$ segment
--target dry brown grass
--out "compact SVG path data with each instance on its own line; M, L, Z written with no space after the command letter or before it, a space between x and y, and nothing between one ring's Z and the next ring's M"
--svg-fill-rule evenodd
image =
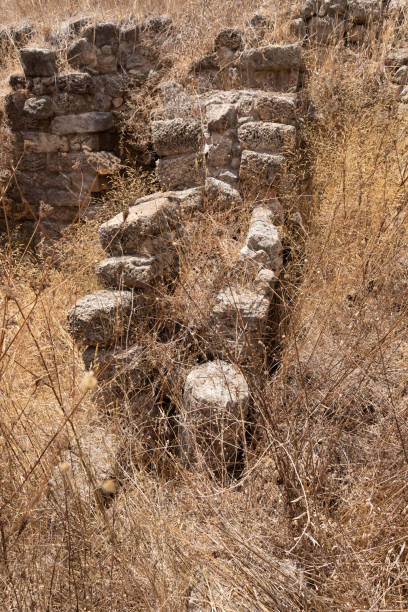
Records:
M157 320L153 327L141 320L139 337L152 372L151 385L140 391L140 406L156 401L155 425L160 425L153 450L140 422L132 422L133 404L125 397L108 416L96 407L91 389L83 385L83 364L65 328L66 311L76 298L97 288L93 268L102 255L96 236L97 225L152 185L132 174L116 185L99 218L71 230L58 249L58 268L36 260L14 234L3 244L0 325L0 576L0 602L3 610L182 611L191 595L198 610L406 610L408 597L406 555L408 493L407 368L407 122L398 114L383 79L382 62L388 34L383 39L357 54L335 48L324 54L308 51L309 80L305 97L312 101L316 117L305 123L303 134L313 174L313 194L291 204L303 217L303 226L290 225L285 238L291 254L283 276L280 297L280 368L276 368L276 347L267 345L247 371L257 418L257 429L249 439L240 477L221 484L209 474L186 470L174 449L174 411L180 403L185 375L197 360L207 356L214 338L193 335L184 326L186 292L191 295L192 266L200 276L213 265L221 285L231 273L232 239L247 220L248 210L206 211L190 231L190 242L183 247L178 287L163 283ZM115 473L122 486L110 505L95 495L94 467L80 434L89 425L105 427L117 435L121 451ZM208 24L208 41L223 23L242 23L241 3L208 2L185 5L196 35ZM61 7L35 2L33 14L55 19L79 8L73 3ZM117 6L98 4L98 17L130 12L129 4ZM18 20L27 7L14 2L7 5L6 20ZM69 447L78 458L76 466L62 464ZM95 6L81 4L81 12L94 11ZM164 7L177 16L180 5ZM184 56L189 62L193 43Z

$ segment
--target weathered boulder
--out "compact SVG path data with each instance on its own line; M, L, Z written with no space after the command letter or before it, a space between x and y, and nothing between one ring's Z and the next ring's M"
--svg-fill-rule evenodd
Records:
M260 152L277 153L293 149L295 145L296 131L293 126L278 123L260 122L248 122L238 127L238 137L244 149L250 149L254 151Z
M152 140L154 149L159 156L171 156L198 151L200 147L201 137L201 125L200 120L175 118L177 119L152 121Z
M96 273L102 284L108 287L145 288L157 277L161 270L158 260L154 257L150 256L141 256L123 255L125 256L113 257L104 260L96 267Z
M133 317L137 317L137 310L144 305L145 300L143 296L137 295L130 291L102 290L93 294L87 295L77 301L67 314L68 330L76 341L89 345L97 345L106 346L119 341L125 335Z
M57 73L56 60L56 53L47 49L35 48L22 48L20 51L20 60L26 77L46 77L53 76Z
M56 117L51 124L51 131L56 134L67 135L65 134L93 133L105 131L111 129L114 124L113 115L109 112L91 112L75 115L64 115Z
M242 34L239 30L232 28L228 28L219 32L215 39L214 44L214 49L217 50L221 48L227 48L233 51L237 51L243 47L243 41Z
M146 238L166 233L180 225L180 210L179 201L170 195L156 194L155 198L146 201L142 201L130 208L127 214L120 213L99 227L99 236L102 247L113 255L132 254L136 253Z
M245 422L248 412L250 396L248 386L245 379L241 373L231 365L222 360L215 360L198 366L191 371L187 377L184 389L184 409L180 421L180 434L182 446L187 460L190 464L206 465L218 473L235 466L245 433Z

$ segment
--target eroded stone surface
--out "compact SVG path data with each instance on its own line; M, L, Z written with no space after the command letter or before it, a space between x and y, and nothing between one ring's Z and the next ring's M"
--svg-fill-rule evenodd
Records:
M249 150L245 150L242 154L240 170L240 180L265 186L270 187L276 186L282 173L285 159L283 155L274 154L260 153Z
M238 137L244 149L249 149L258 152L278 153L289 150L293 150L295 143L295 136L296 132L294 127L278 123L262 122L248 122L238 128Z
M126 255L122 256L108 258L102 261L96 268L96 273L102 284L108 287L145 288L155 279L160 272L160 267L157 258L146 256L137 256Z
M206 465L217 471L233 467L237 460L245 429L245 420L248 412L249 402L249 390L245 379L241 373L225 361L217 360L200 365L193 369L187 377L184 389L184 409L181 419L181 438L187 460L191 463L197 461Z
M80 298L67 314L68 330L75 340L85 344L106 346L117 341L125 335L133 317L137 317L137 310L145 304L143 296L137 295L130 291L102 290Z
M274 223L274 212L267 207L261 206L257 206L253 211L251 218L245 246L241 251L241 255L261 262L278 276L281 270L283 262L282 254L283 250L278 231Z
M152 123L152 139L155 150L159 156L169 156L198 151L201 139L201 125L200 121L192 119L188 120L177 118L178 119L154 121Z
M108 252L114 255L135 254L146 239L160 235L166 234L170 231L180 227L182 213L190 209L199 208L202 203L201 190L192 189L181 192L172 192L158 193L151 197L140 199L126 214L120 213L99 227L99 236L102 247Z
M56 60L56 53L47 49L35 48L27 48L29 47L20 49L20 60L26 77L51 77L57 73Z
M143 351L138 345L127 348L118 347L114 349L105 349L93 346L88 347L84 352L82 356L86 369L94 372L98 380L124 386L128 389L133 386L138 388L142 383L144 378L144 374L141 362Z

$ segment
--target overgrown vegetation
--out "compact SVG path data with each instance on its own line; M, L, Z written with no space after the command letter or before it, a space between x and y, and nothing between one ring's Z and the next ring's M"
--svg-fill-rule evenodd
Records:
M385 50L395 32L392 23L379 40L372 40L356 54L340 47L306 50L309 77L303 96L311 105L301 133L313 179L312 190L291 201L287 216L287 260L276 305L281 321L247 370L257 421L248 436L239 477L220 482L209 473L186 470L174 447L175 412L181 401L186 372L208 353L217 338L193 334L185 325L186 296L196 305L199 319L207 314L205 275L215 269L221 285L230 274L236 236L247 221L250 196L242 210L206 211L190 228L190 240L176 244L181 249L179 283L159 286L156 321L140 321L139 338L152 375L147 386L104 412L97 407L94 395L95 379L84 374L81 356L65 329L66 311L77 298L97 287L93 266L102 258L96 230L99 222L127 206L130 200L155 188L147 174L126 173L114 187L99 217L71 228L58 248L58 267L48 260L38 261L11 231L1 249L0 412L0 601L3 610L87 610L104 611L185 610L188 599L198 602L190 610L406 610L408 598L406 549L408 500L407 301L408 277L407 228L407 120L390 94L382 67ZM222 24L242 23L260 3L193 2L165 7L179 19L191 20L180 48L180 67L189 63L200 32L200 53ZM95 468L82 439L83 431L103 425L116 435L120 450L115 483L108 481L104 495L95 495ZM18 20L27 7L15 1L7 5L5 18ZM129 6L98 6L98 16L122 14ZM148 424L133 407L151 407L154 398L156 410ZM35 18L49 13L50 3L34 3ZM163 12L162 3L147 3L137 9ZM60 7L54 6L53 18L63 18ZM78 462L66 463L68 448ZM65 14L79 9L71 2ZM93 14L95 6L79 7Z

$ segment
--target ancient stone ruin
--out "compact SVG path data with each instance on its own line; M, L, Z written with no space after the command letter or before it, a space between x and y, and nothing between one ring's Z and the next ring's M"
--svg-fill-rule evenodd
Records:
M133 335L134 321L150 312L154 317L155 287L162 279L177 276L177 259L182 238L196 214L205 208L241 206L248 192L254 194L247 233L238 250L234 263L235 274L223 288L215 285L209 319L203 322L195 301L185 298L185 322L204 336L210 328L214 337L211 359L194 367L185 380L183 408L177 415L180 451L187 464L234 467L245 435L241 425L250 417L251 394L241 366L249 363L265 333L283 261L283 240L279 230L285 219L285 209L294 187L290 158L297 146L303 69L302 43L325 42L334 34L343 36L348 44L361 44L367 24L384 17L384 8L380 2L308 2L291 24L298 35L299 43L262 45L262 32L267 23L258 15L250 26L257 36L256 46L248 46L239 30L222 30L215 39L213 51L191 66L189 78L194 80L196 94L172 80L160 84L160 101L151 118L151 145L156 157L156 172L162 191L138 199L133 206L99 226L99 240L106 254L95 270L103 289L79 299L68 314L68 330L83 349L85 367L96 372L105 389L104 405L143 384L146 374L138 339ZM106 177L119 172L118 124L130 91L156 79L167 66L166 44L175 34L168 18L153 18L140 22L89 24L83 20L68 24L46 49L23 47L19 53L24 74L10 75L11 92L5 98L5 112L14 137L15 182L9 193L11 203L19 201L23 208L22 217L38 225L47 239L56 239L67 225L91 213L95 203L90 197L107 189ZM407 79L408 55L405 48L391 51L388 62L391 78L403 88ZM73 72L60 69L59 36L69 40L67 61Z

